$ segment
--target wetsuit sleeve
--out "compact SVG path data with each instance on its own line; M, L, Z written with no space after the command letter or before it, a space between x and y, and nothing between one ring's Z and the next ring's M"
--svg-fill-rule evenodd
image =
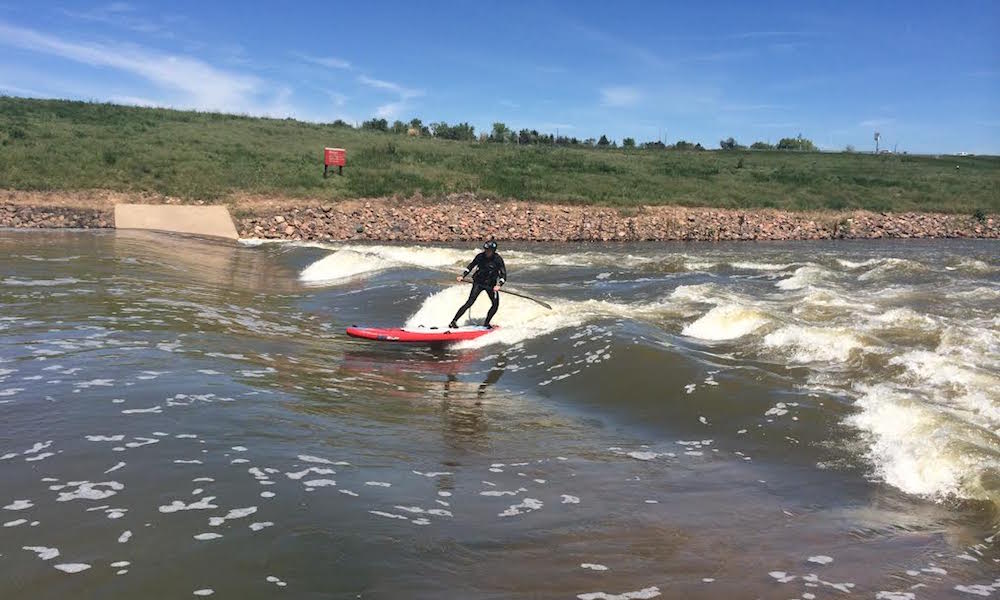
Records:
M506 283L507 275L505 264L502 258L498 254L497 258L499 263L498 278L498 282L501 287Z
M479 263L483 255L482 253L479 253L469 264L464 271L462 275L463 278L467 276Z

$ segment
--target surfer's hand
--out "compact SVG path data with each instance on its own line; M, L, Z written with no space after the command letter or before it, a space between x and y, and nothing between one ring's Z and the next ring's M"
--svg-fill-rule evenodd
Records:
M462 282L464 279L464 277L462 276L458 276L456 279L457 281Z
M500 289L500 285L496 285L493 287L493 291L495 292L498 292Z

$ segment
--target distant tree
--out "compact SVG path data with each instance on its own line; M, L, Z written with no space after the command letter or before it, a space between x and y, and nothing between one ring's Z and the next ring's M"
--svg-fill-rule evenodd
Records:
M795 138L782 138L779 142L776 147L779 150L810 151L810 152L818 150L813 142L800 134Z
M461 141L471 141L475 139L474 127L465 122L452 126L443 121L441 122L432 124L431 127L434 137L445 139Z
M681 151L695 150L695 144L693 144L684 140L679 140L669 148L671 149Z
M388 123L386 119L372 119L367 121L363 122L362 129L384 132L388 131Z
M407 132L408 128L407 124L399 120L395 120L391 127L392 133L397 134L404 134Z
M855 153L856 150L854 146L850 144L848 144L845 148L845 152L848 153Z
M492 132L489 137L489 141L497 143L505 143L509 138L510 130L507 125L501 122L494 122L492 128Z
M656 149L661 150L666 149L666 145L661 141L649 141L644 143L640 146L644 149Z
M755 150L771 150L775 148L772 145L766 142L758 141L751 144L750 149Z
M582 144L593 147L597 144L597 140L596 139L591 137L584 140Z
M610 146L610 143L606 135L602 135L598 141L597 144L598 147L606 147Z
M720 148L724 150L733 150L742 149L746 147L740 145L733 137L730 137L725 140L720 141Z
M622 148L635 148L636 144L634 138L627 137L622 140Z
M410 129L415 130L417 135L421 135L425 136L430 134L429 128L423 124L421 119L417 118L412 118L409 124Z
M348 123L340 119L336 119L331 125L332 127L339 128L352 128L352 126Z

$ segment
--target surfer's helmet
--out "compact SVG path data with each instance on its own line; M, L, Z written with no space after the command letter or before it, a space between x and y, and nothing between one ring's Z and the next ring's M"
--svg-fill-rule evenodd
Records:
M490 240L486 242L485 242L483 246L484 250L491 250L496 251L498 246L497 242L494 240Z

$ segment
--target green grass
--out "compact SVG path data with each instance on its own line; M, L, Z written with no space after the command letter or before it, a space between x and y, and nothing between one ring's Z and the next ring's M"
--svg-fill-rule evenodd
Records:
M864 208L879 211L1000 212L1000 157L973 157L780 152L776 151L681 152L500 145L408 137L293 121L76 102L0 97L0 189L67 191L93 189L157 193L193 200L220 200L237 193L328 199L422 194L433 198L454 192L472 192L491 197L632 207L643 204L667 204L737 208L770 207L795 210ZM348 164L342 177L322 178L321 152L324 146L346 147Z

